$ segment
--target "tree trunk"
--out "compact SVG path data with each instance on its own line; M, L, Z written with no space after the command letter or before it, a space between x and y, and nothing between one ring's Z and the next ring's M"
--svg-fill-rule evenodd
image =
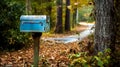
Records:
M72 28L74 28L77 22L76 20L77 18L77 8L75 8L73 13L73 17Z
M57 0L57 22L56 26L55 33L63 33L63 29L62 20L62 0Z
M114 61L114 62L112 62L112 66L111 67L120 67L120 60L119 60L120 56L119 53L120 53L120 0L114 0L114 3L115 5L114 6L115 7L115 13L114 14L115 14L115 22L116 22L116 26L115 27L116 27L116 30L115 30L116 32L115 31L116 35L115 36L116 36L116 39L115 39L116 40L115 42L117 43L115 45L116 48L114 52L112 52L113 54L112 54L112 61ZM115 60L115 61L114 60Z
M26 0L26 13L27 15L33 13L31 12L32 10L31 5L31 1L30 0Z
M116 17L115 16L116 22L116 43L119 44L120 44L120 0L115 0L115 9L116 11L115 15Z
M78 3L77 5L78 1L76 0L75 0L74 7L73 17L72 22L72 28L74 28L77 22L77 9Z
M95 8L96 12L96 16L95 20L96 18L95 31L95 36L94 40L95 44L95 51L96 55L99 51L103 52L106 48L114 48L115 44L114 46L115 38L115 34L114 30L115 26L113 25L115 25L114 20L113 9L114 5L114 1L112 0L95 0Z
M66 0L66 11L65 22L65 31L70 31L70 11L67 7L68 6L70 5L70 0Z

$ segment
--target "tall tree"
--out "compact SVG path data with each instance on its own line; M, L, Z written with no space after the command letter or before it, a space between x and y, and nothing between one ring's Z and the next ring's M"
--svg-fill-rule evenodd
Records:
M95 40L94 38L95 46L95 53L99 52L100 50L102 52L103 51L107 48L114 48L115 38L115 32L114 31L115 27L114 24L115 26L114 20L113 9L114 5L114 1L112 0L95 0L95 8L96 12L96 16L95 20L96 18L95 31Z
M55 33L62 33L63 31L62 16L62 0L57 0L57 21L56 26Z
M26 0L26 14L31 14L32 12L31 4L31 0Z
M66 0L66 10L65 23L65 31L70 31L70 9L68 9L68 6L70 6L70 0Z
M77 22L77 7L78 3L77 0L75 0L74 5L73 12L73 16L72 27L74 28Z

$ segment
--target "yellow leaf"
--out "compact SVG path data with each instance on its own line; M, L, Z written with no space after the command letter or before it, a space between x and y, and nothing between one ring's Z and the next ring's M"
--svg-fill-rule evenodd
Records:
M72 8L72 6L70 5L66 7L71 10Z

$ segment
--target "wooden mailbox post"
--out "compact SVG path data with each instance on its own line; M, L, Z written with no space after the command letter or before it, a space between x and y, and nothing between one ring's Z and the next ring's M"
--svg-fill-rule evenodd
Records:
M32 32L32 36L34 41L34 67L38 67L39 59L39 49L40 41L39 41L42 35L42 32L48 32L50 29L50 21L48 20L50 20L48 16L44 15L22 15L20 18L20 32Z

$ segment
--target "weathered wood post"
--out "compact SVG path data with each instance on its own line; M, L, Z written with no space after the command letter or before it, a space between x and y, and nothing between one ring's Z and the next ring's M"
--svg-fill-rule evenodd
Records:
M40 39L42 35L42 32L48 32L50 28L50 19L49 21L50 18L48 16L44 15L22 15L20 18L21 23L20 24L20 32L32 32L32 36L34 41L34 49L33 47L34 53L34 58L33 56L34 61L34 65L32 66L37 67L38 67L39 61L39 49L40 45L39 47L40 43Z
M42 34L42 32L38 33L32 33L32 35L34 42L34 49L33 47L34 53L34 67L38 67L39 61L39 46L40 48L39 44L40 46L40 41Z

